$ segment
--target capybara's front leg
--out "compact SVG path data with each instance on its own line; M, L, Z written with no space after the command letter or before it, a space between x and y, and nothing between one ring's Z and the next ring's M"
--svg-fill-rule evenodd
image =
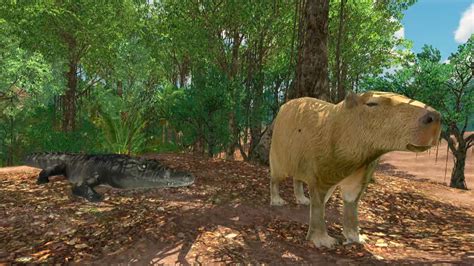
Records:
M358 203L373 173L373 168L376 166L371 164L366 167L361 168L343 180L340 184L342 197L344 202L343 213L343 234L347 241L344 243L365 243L366 236L359 234L358 205Z
M310 216L309 229L307 234L306 239L312 241L317 248L322 246L331 248L333 246L337 243L337 240L333 238L328 235L325 220L325 206L324 199L326 192L318 191L314 185L310 185Z
M353 243L361 243L361 244L365 243L366 236L359 234L358 208L358 201L354 201L352 202L344 200L343 215L343 234L347 240L344 244Z

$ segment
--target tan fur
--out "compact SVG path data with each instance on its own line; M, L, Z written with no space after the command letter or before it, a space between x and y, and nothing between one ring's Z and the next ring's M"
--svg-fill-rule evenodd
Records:
M376 92L369 92L359 95L351 94L343 101L336 105L308 97L291 100L281 107L275 121L270 152L271 186L271 205L281 205L286 202L278 195L278 182L288 177L292 177L309 185L310 200L304 198L300 183L295 183L295 194L298 203L311 203L310 229L307 236L317 245L331 246L336 242L327 235L324 223L324 205L336 186L341 186L347 207L344 213L348 220L344 222L346 239L360 243L361 239L358 235L357 203L376 165L376 161L382 154L396 150L424 150L438 142L440 131L440 116L438 112L422 103L394 93ZM429 122L424 122L427 116L433 117ZM379 105L370 107L367 103Z

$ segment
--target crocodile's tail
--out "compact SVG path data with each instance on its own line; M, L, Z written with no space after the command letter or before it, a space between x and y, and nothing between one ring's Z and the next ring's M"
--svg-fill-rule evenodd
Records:
M26 156L24 160L24 164L28 166L40 168L44 169L48 167L49 167L63 163L71 157L76 156L72 154L62 153L34 153Z

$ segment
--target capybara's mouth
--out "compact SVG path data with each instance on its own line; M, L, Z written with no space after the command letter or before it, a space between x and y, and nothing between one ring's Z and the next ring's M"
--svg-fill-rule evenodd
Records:
M427 150L431 148L432 146L430 145L426 146L422 146L411 144L407 144L406 148L410 151L415 152L422 152Z

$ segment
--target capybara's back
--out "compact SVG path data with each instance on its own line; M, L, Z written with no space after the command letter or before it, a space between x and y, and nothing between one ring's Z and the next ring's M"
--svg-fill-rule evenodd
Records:
M282 178L297 175L298 171L310 170L307 168L301 168L300 162L312 157L311 150L315 147L320 150L322 156L327 145L326 139L331 130L331 126L327 124L329 120L328 117L332 115L334 111L335 105L313 98L305 97L292 100L282 106L275 120L270 151L270 167L272 176Z

